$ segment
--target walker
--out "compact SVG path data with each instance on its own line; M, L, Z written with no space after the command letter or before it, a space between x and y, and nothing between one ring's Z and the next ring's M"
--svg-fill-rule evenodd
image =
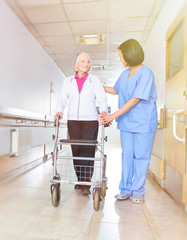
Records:
M53 135L53 140L55 141L54 146L54 150L51 154L53 165L53 178L50 182L52 183L50 188L51 190L51 196L52 204L55 208L59 205L61 196L61 192L60 187L61 183L75 184L84 185L88 185L92 187L93 203L94 211L98 211L100 207L100 201L106 196L107 182L107 178L105 174L106 172L106 161L107 157L104 153L104 142L108 140L104 132L106 125L101 125L100 137L100 141L95 140L71 139L58 139L59 129L59 117L58 115L55 124L55 135ZM98 154L99 152L99 157L89 158L91 157L80 157L66 156L62 156L62 154L58 154L59 148L58 150L59 145L63 149L63 145L84 145L95 146ZM81 165L81 169L83 167L88 168L92 168L93 174L91 182L77 181L77 177L74 168L73 159L78 160L85 160L94 161L94 166L85 166ZM57 171L57 166L58 164L58 170L61 168L59 172Z

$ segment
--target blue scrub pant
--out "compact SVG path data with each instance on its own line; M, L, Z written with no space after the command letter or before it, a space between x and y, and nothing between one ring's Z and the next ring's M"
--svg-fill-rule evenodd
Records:
M123 192L127 193L130 195L136 194L141 195L145 195L145 188L144 188L146 180L148 168L149 166L151 155L153 145L155 136L155 132L145 133L135 133L123 131L121 131L121 135L122 157L122 169L121 180L119 186L120 191Z

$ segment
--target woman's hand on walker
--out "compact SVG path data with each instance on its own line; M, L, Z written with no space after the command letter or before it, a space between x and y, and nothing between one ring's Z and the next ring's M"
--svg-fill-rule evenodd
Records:
M61 120L63 116L64 115L60 112L57 112L54 116L54 120L55 122L58 115L60 120Z

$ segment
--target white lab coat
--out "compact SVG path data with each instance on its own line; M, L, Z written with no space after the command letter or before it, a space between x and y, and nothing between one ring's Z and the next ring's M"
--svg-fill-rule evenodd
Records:
M67 104L68 104L68 117L67 115L68 120L77 120L81 121L98 120L98 116L97 103L99 107L99 112L107 112L107 98L104 89L100 80L97 76L90 74L89 74L86 80L83 85L81 92L79 93L77 83L75 78L74 75L66 78L63 83L63 85L60 94L58 98L57 104L55 112L62 112L64 115L64 110Z

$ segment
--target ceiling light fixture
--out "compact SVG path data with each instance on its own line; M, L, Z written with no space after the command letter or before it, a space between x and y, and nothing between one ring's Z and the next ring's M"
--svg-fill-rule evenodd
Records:
M103 39L102 38L102 34L98 35L98 34L94 35L83 35L79 36L79 44L93 45L96 44L104 43Z

